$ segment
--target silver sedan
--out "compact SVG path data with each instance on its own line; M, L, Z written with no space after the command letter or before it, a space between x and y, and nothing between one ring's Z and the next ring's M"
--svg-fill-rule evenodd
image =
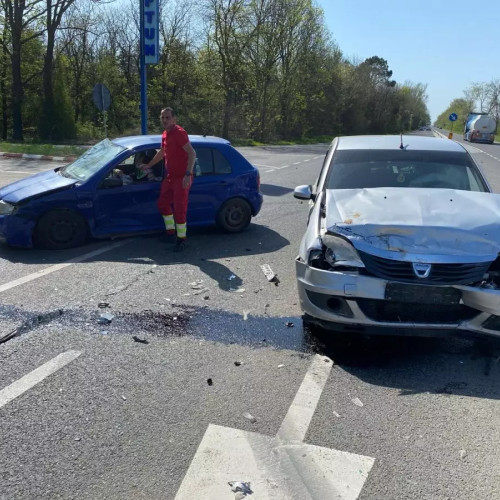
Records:
M371 333L419 335L440 332L472 332L500 336L500 195L492 193L486 180L468 153L461 145L446 139L417 136L360 136L336 138L331 144L315 186L297 186L293 196L311 203L307 229L301 243L296 265L299 295L305 322L313 326L344 331L364 331Z

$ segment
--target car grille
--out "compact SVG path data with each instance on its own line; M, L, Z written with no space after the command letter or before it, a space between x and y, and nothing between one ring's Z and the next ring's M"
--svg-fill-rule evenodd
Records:
M444 285L468 284L481 281L484 275L489 269L491 262L479 263L474 263L432 264L431 272L427 278L420 278L414 273L412 263L408 262L383 258L363 252L359 252L361 258L365 266L367 273L386 280L412 283Z
M462 304L453 304L449 305L437 304L424 304L393 302L371 299L365 299L357 298L357 303L361 310L366 316L374 321L393 323L404 323L427 324L433 323L442 324L456 324L462 321L471 319L479 314L478 311Z

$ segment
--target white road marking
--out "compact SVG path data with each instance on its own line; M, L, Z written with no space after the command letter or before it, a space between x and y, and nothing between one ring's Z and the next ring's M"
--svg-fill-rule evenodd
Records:
M242 481L249 482L257 500L286 500L290 499L311 500L357 500L374 462L373 458L326 448L304 444L303 440L332 367L331 361L327 363L323 357L316 354L275 438L254 433L210 424L200 444L174 500L190 500L201 497L205 500L234 500L234 494L228 485L229 481Z
M72 350L60 354L21 378L11 384L0 391L0 408L5 405L31 388L75 359L80 356L81 352Z
M32 281L72 265L72 264L79 263L121 246L134 240L129 239L118 242L74 258L64 263L53 265L41 270L1 285L0 286L0 293L4 292L21 285Z

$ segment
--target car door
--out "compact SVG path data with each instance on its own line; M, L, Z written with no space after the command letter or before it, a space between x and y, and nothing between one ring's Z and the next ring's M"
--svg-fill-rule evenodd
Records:
M157 201L160 193L161 181L157 180L150 181L146 177L140 180L136 179L134 166L137 160L136 155L132 154L106 172L101 182L97 187L95 193L94 206L95 234L113 234L161 229L164 225L157 208ZM124 175L117 172L129 173L127 180L120 185L106 187L106 179L121 177L125 179Z
M219 149L208 146L194 146L196 153L196 158L193 183L189 194L188 217L188 223L203 224L210 224L214 222L218 210L224 201L230 197L234 190L234 176L230 162Z

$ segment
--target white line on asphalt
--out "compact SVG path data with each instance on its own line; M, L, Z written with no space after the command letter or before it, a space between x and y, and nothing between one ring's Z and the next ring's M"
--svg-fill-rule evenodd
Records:
M31 388L75 359L80 356L81 352L72 350L60 354L21 378L11 384L0 391L0 408L5 405Z
M264 168L269 168L273 169L277 167L273 166L265 165L263 164L253 163L254 166Z
M332 367L332 361L316 354L275 438L250 432L210 424L202 440L174 500L191 500L198 497L207 500L234 500L235 496L228 484L229 480L249 482L256 500L315 500L319 499L338 500L357 500L374 462L374 458L302 443Z
M328 378L333 365L332 362L325 362L326 358L321 357L316 355L313 360L302 382L278 432L277 437L284 441L303 441L308 429L323 390Z
M64 263L56 264L36 272L1 285L0 286L0 293L26 283L30 282L39 278L60 270L73 264L84 261L121 246L134 240L129 239L118 242L74 258Z

